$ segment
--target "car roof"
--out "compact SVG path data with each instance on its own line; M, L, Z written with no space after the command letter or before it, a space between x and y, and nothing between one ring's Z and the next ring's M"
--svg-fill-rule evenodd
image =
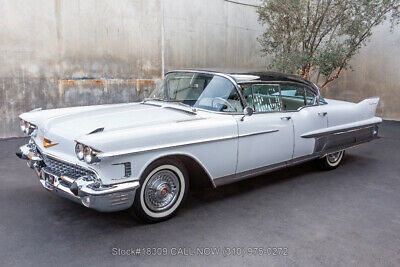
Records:
M280 81L295 82L305 84L311 87L316 90L318 90L313 83L297 75L286 74L277 72L269 71L256 70L252 71L240 70L218 69L205 69L192 69L176 70L180 72L189 71L203 72L208 73L223 74L228 76L234 80L238 84L244 83L263 82L273 82ZM169 72L174 72L173 70Z

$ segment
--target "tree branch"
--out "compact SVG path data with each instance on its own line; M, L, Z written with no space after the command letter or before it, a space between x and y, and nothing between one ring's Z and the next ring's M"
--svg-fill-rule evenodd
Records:
M325 80L325 82L320 86L318 86L320 90L321 90L330 83L332 82L339 77L343 69L346 64L345 62L344 65L340 66L338 70L335 75Z

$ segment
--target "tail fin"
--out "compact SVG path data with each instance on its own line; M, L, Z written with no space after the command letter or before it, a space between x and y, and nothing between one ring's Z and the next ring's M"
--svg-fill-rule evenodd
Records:
M374 117L376 112L377 106L379 102L380 98L378 97L374 97L370 98L363 100L356 105L359 105L363 115L363 118L365 115L365 118L370 118Z

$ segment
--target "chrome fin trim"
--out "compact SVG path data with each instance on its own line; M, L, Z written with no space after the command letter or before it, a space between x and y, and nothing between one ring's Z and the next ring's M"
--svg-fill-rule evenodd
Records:
M302 138L312 138L319 137L325 135L337 133L345 132L358 129L377 125L381 123L382 119L375 117L373 118L356 122L357 123L352 123L336 126L326 128L317 130L315 131L308 132L301 135Z

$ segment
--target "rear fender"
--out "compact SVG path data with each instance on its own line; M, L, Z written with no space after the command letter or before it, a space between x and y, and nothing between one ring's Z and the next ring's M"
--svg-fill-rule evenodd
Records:
M361 115L363 119L366 119L374 117L376 112L377 106L379 102L380 98L378 97L372 97L374 98L370 98L363 100L357 104L361 112Z

